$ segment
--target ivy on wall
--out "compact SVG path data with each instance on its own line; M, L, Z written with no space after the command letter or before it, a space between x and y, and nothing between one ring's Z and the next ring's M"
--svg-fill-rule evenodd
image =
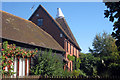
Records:
M81 61L79 57L78 59L76 56L70 56L69 53L67 57L69 61L70 60L73 61L73 65L74 63L73 68L77 69L81 68L80 67L80 65ZM76 67L77 68L75 68L75 67Z
M10 75L8 76L15 74L13 71L14 69L13 65L15 57L17 57L19 60L20 56L22 58L28 57L26 58L30 57L34 57L34 55L38 52L37 47L33 52L32 50L28 50L28 51L25 49L21 49L20 47L16 47L16 45L14 44L10 44L10 46L6 40L4 43L3 41L2 50L1 48L2 54L2 56L0 56L1 60L0 63L2 63L2 65L0 67L2 67L2 71L1 71L3 75ZM8 67L9 68L8 71L5 71L5 67Z
M71 56L68 54L67 58L72 61L75 61L75 56Z

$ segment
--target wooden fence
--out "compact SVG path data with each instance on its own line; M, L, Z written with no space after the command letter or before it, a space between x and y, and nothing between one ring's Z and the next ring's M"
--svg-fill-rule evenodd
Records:
M81 76L75 77L76 76L68 77L70 76L66 77L54 76L49 77L47 76L40 76L36 75L38 76L34 75L32 76L31 76L20 77L12 78L8 76L1 79L3 80L48 80L46 79L51 80L63 80L61 79L65 80L63 79L68 80L120 80L120 76L116 76L106 77L98 77L100 76L94 77L89 76L85 77Z

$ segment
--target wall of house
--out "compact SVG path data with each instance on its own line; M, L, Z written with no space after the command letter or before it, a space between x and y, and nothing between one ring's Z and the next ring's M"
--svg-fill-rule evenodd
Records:
M73 47L75 46L71 43L66 39L65 38L65 43L64 44L65 48L64 48L66 52L66 54L64 55L67 60L69 59L67 57L68 55L73 56L73 55L76 56L78 59L79 57L79 50L75 48L77 47ZM73 66L73 62L72 61L68 61L68 62L64 67L65 70L67 67L68 71L72 71L73 69L72 64Z
M24 58L17 58L19 57L15 58L14 65L14 72L18 72L17 73L13 75L16 76L28 76L30 73L30 68L33 67L33 63L34 65L33 61L34 63L33 58L26 58L22 59ZM8 44L15 44L17 48L18 47L21 47L21 49L31 50L35 50L33 49L37 48L42 51L40 52L43 53L44 53L45 50L49 51L48 50L48 49L43 48L36 46L29 45L27 44L21 43L14 41L13 41L6 39L2 39L2 42L7 41L8 41ZM57 54L55 55L58 56L60 59L61 57L61 62L63 62L64 55L63 54L65 53L62 52L53 50L52 56L53 54ZM7 70L8 70L7 66L6 69Z
M29 20L31 21L37 25L38 25L38 19L43 19L43 25L39 27L41 28L45 31L51 35L52 35L52 36L64 49L64 34L63 37L60 37L61 32L58 28L57 26L48 14L41 8L39 8L34 14L32 18ZM40 16L37 16L38 15Z
M78 52L79 52L74 45L67 40L64 35L61 37L60 36L61 32L58 28L57 26L47 13L41 8L37 9L37 10L30 19L30 21L31 21L37 25L38 25L38 19L43 19L43 25L39 27L41 28L52 36L65 50L66 52L66 54L64 55L67 60L68 60L67 57L68 53L69 54L72 56L73 55L77 56L78 59L79 55ZM68 67L69 72L71 70L72 72L72 63L73 65L72 61L69 61L68 64L67 63L64 67L64 70L67 65ZM68 42L68 51L66 51L67 46L65 45L67 44L66 41ZM73 53L73 49L74 47L74 51ZM71 49L71 53L70 51Z

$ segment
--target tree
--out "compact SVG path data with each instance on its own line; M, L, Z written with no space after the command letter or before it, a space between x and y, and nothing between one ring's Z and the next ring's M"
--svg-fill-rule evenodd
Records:
M31 70L32 74L36 75L49 76L63 76L64 72L63 68L63 64L61 60L54 54L53 56L52 51L53 50L49 50L49 52L45 51L45 52L41 54L41 50L39 53L38 58L37 56L33 58L35 59L33 60L34 62L33 68Z
M103 32L103 34L97 34L94 39L92 46L93 46L93 49L89 48L89 51L95 55L98 56L109 56L110 54L110 53L118 51L117 50L117 46L115 44L115 39L113 39L111 35L106 33L107 32Z
M117 46L115 44L116 39L115 41L114 37L113 39L111 35L104 32L103 34L97 34L94 39L93 44L93 49L89 49L89 50L94 56L95 57L100 59L98 60L96 65L97 69L97 74L101 76L108 76L115 75L113 76L119 75L120 57L119 53L117 49ZM119 68L116 68L117 67ZM115 71L112 71L113 70Z
M97 75L97 68L96 70L97 66L96 68L97 64L97 61L100 59L95 57L90 53L86 53L88 54L81 53L80 57L81 61L80 69L84 71L86 74L86 75L93 76Z
M113 27L115 28L113 28L114 32L112 32L112 36L116 39L116 44L118 48L119 52L120 50L120 1L118 2L105 2L105 6L107 6L107 11L106 9L104 13L105 17L105 18L109 18L109 22L110 21L114 23Z

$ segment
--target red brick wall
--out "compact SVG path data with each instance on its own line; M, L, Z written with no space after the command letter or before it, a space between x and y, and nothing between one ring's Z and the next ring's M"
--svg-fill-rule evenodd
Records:
M52 35L52 36L64 49L64 34L63 37L60 37L61 32L53 21L48 15L42 8L39 8L38 10L30 20L34 23L37 24L38 21L37 20L41 18L43 19L43 26L40 26L40 28L41 28L45 31L51 35ZM36 16L36 14L39 14L39 16Z
M75 55L78 58L79 57L79 54L78 53L80 52L75 48L73 44L71 44L70 42L65 39L65 48L64 48L66 52L65 57L68 60L67 56L68 56L68 53L71 56ZM73 68L72 68L72 64L74 63L72 61L70 61L67 63L68 64L68 71L70 71L71 70L72 72ZM68 42L68 51L67 51L67 42ZM70 44L71 44L71 53L70 53ZM73 47L74 47L74 54L73 54ZM66 65L64 66L64 70L66 68ZM71 65L71 68L70 68L70 65ZM71 64L70 64L71 63Z
M68 53L67 50L67 44L64 34L63 37L60 37L61 32L58 28L57 26L45 11L41 8L39 8L30 20L34 23L37 24L37 20L41 18L43 19L43 25L39 27L41 28L45 31L51 35L52 35L53 38L65 49L66 53L65 55L64 55L67 60L68 60L67 57L68 54L72 56L73 55L77 56L78 58L77 54L78 56L78 52L76 55L76 48L72 45L74 44L71 44L67 39L68 43ZM71 64L71 72L72 70L72 61L69 61L68 64L68 68L70 68L70 62ZM70 51L70 43L71 45L71 54ZM74 55L73 52L73 46L74 48ZM64 66L64 70L65 68L67 64ZM38 14L39 14L39 16L35 16Z

